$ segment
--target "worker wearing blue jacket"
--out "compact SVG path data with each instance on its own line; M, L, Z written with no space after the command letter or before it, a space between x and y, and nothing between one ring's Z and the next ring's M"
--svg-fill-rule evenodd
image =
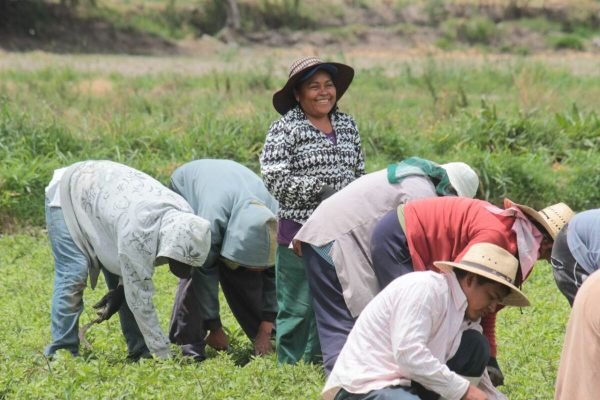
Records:
M271 338L277 309L274 270L278 204L265 187L259 176L245 166L230 160L205 159L190 162L178 168L171 177L171 188L187 200L196 214L209 221L211 226L211 248L206 261L202 267L192 272L191 277L180 279L171 320L170 337L172 342L181 345L183 354L200 361L205 359L204 347L206 343L219 351L228 348L228 339L223 330L219 310L218 288L219 282L231 310L247 336L253 341L256 355L272 352Z

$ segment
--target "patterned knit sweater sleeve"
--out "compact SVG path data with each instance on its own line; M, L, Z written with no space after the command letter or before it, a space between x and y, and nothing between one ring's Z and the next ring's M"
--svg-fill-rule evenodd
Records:
M355 175L355 178L359 178L361 176L366 174L364 156L362 150L362 144L360 136L358 133L358 128L355 121L349 116L347 117L351 120L351 124L356 132L355 139L355 149L357 156Z

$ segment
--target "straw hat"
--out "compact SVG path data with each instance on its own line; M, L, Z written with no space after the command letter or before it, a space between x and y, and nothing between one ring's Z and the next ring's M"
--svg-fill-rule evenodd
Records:
M554 240L559 232L569 221L575 214L565 203L558 203L545 208L539 211L539 212L527 206L515 203L508 199L504 199L504 203L505 209L514 206L518 208L524 213L533 219L544 227Z
M514 285L518 270L518 261L514 256L504 249L496 245L488 243L476 243L471 246L459 262L454 262L444 261L434 262L434 265L442 271L449 272L454 268L458 268L478 275L499 283L509 288L510 292L501 303L507 306L530 306L528 298Z
M338 102L349 86L353 79L354 71L350 66L344 64L331 62L325 62L316 57L311 56L300 58L292 63L289 69L288 80L282 89L276 92L273 96L273 106L282 115L286 113L297 104L294 94L294 90L301 78L306 79L319 70L324 70L330 73L334 82L336 89L336 95Z
M442 164L441 166L446 172L449 179L450 183L456 191L459 196L465 197L474 198L477 192L479 184L479 179L476 173L468 164L461 162L449 162L451 163Z

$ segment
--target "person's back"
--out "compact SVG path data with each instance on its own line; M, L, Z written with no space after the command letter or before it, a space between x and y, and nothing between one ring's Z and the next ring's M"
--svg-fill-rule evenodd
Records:
M203 159L186 163L175 170L171 177L171 187L185 198L192 207L197 215L215 213L214 209L220 207L225 210L233 208L236 203L254 200L262 201L270 209L277 208L277 202L268 191L260 177L246 166L231 160L217 159Z
M120 280L122 284L121 292L127 303L119 310L122 329L127 341L129 356L136 359L149 352L159 357L168 357L170 353L167 339L162 332L152 299L154 292L152 277L156 266L169 262L176 274L188 272L190 266L199 267L206 259L210 243L209 222L194 215L191 208L184 199L147 174L127 166L110 161L85 161L57 171L46 192L54 198L55 203L51 206L48 196L46 211L49 235L55 260L55 277L53 301L51 313L53 342L45 351L50 357L58 349L68 349L73 355L78 353L77 323L83 307L82 296L88 272L93 289L102 265L109 289L116 290ZM53 197L58 189L59 199ZM124 311L126 305L130 310Z
M155 179L144 173L127 166L110 161L88 161L80 164L69 177L68 187L69 195L62 198L67 223L72 224L70 216L74 217L86 240L91 246L101 264L111 272L121 276L119 254L123 254L123 243L142 249L142 254L147 254L152 264L156 255L155 250L146 245L151 242L157 242L162 220L168 211L178 211L192 213L189 204L180 196L170 191Z
M569 221L568 230L573 232L573 234L567 234L567 239L569 247L575 258L589 274L593 273L600 268L600 209L594 209L581 212L576 215Z
M274 274L272 267L274 263L276 243L276 224L277 202L267 190L259 176L243 165L231 160L206 159L193 161L183 165L174 172L171 179L171 188L187 200L197 214L211 223L212 241L210 254L203 267L192 272L192 277L180 280L172 316L170 337L173 342L182 345L183 353L201 362L205 357L204 348L205 343L219 350L227 349L228 341L222 326L219 301L219 283L234 315L250 339L260 343L255 350L261 353L270 347L270 332L258 335L259 325L264 322L271 325L276 312Z
M432 262L441 259L457 259L468 250L469 244L480 242L492 243L506 249L512 254L516 254L517 248L515 235L512 229L514 218L492 213L489 209L496 206L482 200L459 197L440 197L415 201L407 204L403 207L406 226L406 235L413 264L415 270L435 269Z
M330 197L320 204L298 233L296 239L318 246L322 246L329 242L338 238L349 231L365 224L375 224L377 219L391 209L409 200L431 196L436 196L435 188L427 177L416 176L408 177L398 184L390 184L387 175L387 170L383 169L360 177L341 190Z

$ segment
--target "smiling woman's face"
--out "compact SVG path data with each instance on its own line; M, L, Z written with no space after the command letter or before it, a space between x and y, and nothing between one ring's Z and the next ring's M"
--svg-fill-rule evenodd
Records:
M337 99L335 86L331 76L328 72L320 70L300 85L296 93L296 99L307 116L318 119L322 118L328 115L335 105Z

